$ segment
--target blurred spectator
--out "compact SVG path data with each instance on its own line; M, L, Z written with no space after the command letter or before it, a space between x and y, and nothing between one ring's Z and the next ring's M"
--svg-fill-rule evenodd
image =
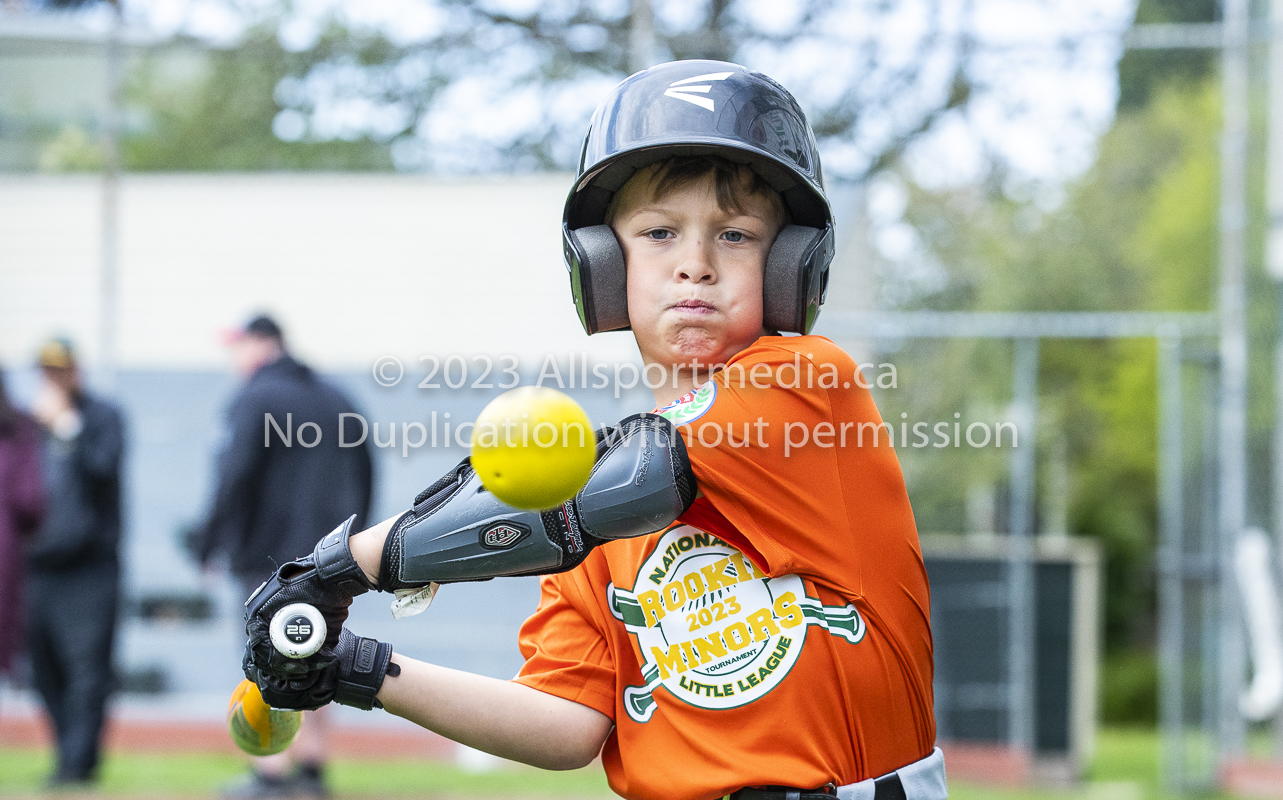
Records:
M89 783L96 779L105 706L112 687L112 654L117 615L121 521L121 467L124 444L122 415L115 407L85 392L73 349L66 340L52 340L38 354L43 379L32 411L43 427L45 485L48 501L47 515L28 548L28 638L33 680L54 725L58 756L50 784L63 787Z
M228 336L234 369L246 382L229 409L226 443L218 462L218 484L208 521L196 542L197 556L206 570L216 551L228 552L231 570L247 598L278 566L312 550L319 539L354 513L358 517L354 531L363 526L371 498L372 466L368 445L340 447L340 413L355 413L349 400L288 353L280 326L268 316L258 316ZM256 759L249 777L225 790L225 797L258 798L326 794L323 776L327 727L325 712L310 712L291 749L282 755ZM362 440L360 421L351 419L344 439L347 443ZM320 433L299 429L312 422ZM273 422L287 435L279 436Z
M21 541L37 528L44 514L44 497L43 476L40 459L40 430L35 420L14 408L7 397L3 372L0 372L0 678L11 673L14 657L20 646L22 633L22 582L24 571Z

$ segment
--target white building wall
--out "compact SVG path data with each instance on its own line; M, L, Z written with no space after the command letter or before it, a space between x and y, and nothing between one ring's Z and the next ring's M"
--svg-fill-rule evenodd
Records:
M300 356L326 370L366 369L378 356L395 355L411 366L420 354L514 354L526 362L545 353L590 352L592 360L633 360L635 352L629 333L586 337L577 321L560 252L560 210L571 179L566 174L449 181L397 174L270 174L126 175L121 183L118 360L122 368L209 368L225 364L218 334L259 309L277 314ZM78 342L90 365L98 358L100 181L95 175L0 177L0 360L12 365L28 361L39 341L53 333L66 333Z

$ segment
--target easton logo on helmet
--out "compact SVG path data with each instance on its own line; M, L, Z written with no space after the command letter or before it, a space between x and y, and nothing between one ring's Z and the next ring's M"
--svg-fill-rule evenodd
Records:
M710 111L715 111L714 100L699 95L711 92L712 84L691 85L704 81L719 81L724 80L733 74L732 72L718 72L691 77L673 82L665 92L665 96L679 99L702 107Z
M530 531L522 526L506 523L498 523L485 530L482 536L482 545L488 548L499 549L510 548L523 538Z

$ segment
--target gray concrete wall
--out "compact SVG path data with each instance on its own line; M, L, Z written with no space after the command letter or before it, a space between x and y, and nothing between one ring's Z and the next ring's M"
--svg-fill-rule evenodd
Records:
M128 697L128 702L166 715L214 718L223 713L227 695L240 677L242 630L239 590L224 576L202 576L179 544L183 528L202 520L213 488L215 452L221 435L223 412L237 385L224 371L145 371L122 372L115 397L127 414L129 438L126 468L125 595L131 610L150 598L207 596L215 602L215 614L210 620L142 619L132 610L124 619L117 661L127 675L159 671L168 692L150 698ZM434 606L422 615L394 622L389 611L390 595L367 595L356 600L350 626L358 632L392 642L398 651L448 666L503 678L514 675L522 663L517 647L517 629L539 600L537 579L523 578L443 587ZM452 420L471 421L499 390L423 390L410 380L390 389L377 385L368 373L341 373L327 378L345 390L370 422L379 421L386 437L387 424L420 421L428 425L435 410L441 423L448 412ZM382 519L407 508L415 494L468 454L460 446L421 447L403 456L399 437L396 448L376 448L376 490L372 520ZM616 400L610 392L572 391L596 424L613 422L632 412L651 409L650 393L632 391ZM28 395L35 375L29 370L14 370L11 376L16 395ZM527 373L522 383L534 382L537 373Z

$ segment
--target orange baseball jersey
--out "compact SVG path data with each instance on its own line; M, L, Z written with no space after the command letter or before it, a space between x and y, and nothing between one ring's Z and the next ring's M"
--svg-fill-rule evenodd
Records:
M682 432L702 496L676 524L662 533L600 545L576 570L543 578L540 606L522 627L520 645L526 663L517 681L594 708L616 721L601 756L612 788L627 799L705 800L751 785L817 786L850 783L884 774L931 754L935 739L928 584L903 478L885 427L852 358L823 336L765 337L738 354L703 386L660 411Z

